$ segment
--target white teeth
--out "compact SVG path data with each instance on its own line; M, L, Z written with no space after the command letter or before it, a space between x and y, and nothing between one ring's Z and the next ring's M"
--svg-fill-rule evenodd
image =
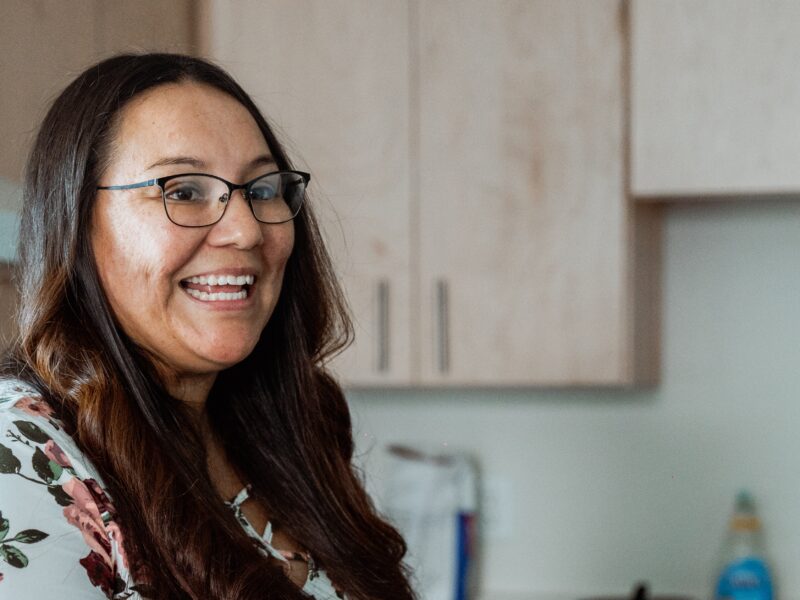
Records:
M190 295L202 301L207 301L211 302L216 301L241 300L247 298L247 290L243 290L239 292L232 292L228 293L224 292L216 293L208 293L201 291L188 288L184 289Z
M238 276L230 275L211 275L207 276L195 276L188 279L190 283L205 285L252 285L254 282L254 275L242 275Z

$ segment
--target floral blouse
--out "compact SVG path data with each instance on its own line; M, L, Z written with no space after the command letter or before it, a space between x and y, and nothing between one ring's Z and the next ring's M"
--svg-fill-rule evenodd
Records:
M0 379L0 598L63 598L137 600L142 599L128 571L123 532L113 518L113 505L101 479L94 467L65 432L50 406L32 389L19 381ZM302 590L315 600L334 600L345 598L333 585L308 554L282 551L272 547L272 524L268 523L264 534L258 534L241 511L241 504L247 499L249 488L245 487L233 500L226 502L249 535L254 538L263 553L284 562L288 567L291 561L302 560L308 563L308 576Z

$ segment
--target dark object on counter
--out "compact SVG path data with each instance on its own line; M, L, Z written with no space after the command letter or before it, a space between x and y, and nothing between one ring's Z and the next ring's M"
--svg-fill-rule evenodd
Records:
M632 600L647 600L648 593L648 588L646 583L639 583L635 588L632 596Z
M630 595L626 596L599 596L580 599L583 600L697 600L691 596L669 595L651 595L649 591L649 585L645 582L639 582L634 587Z

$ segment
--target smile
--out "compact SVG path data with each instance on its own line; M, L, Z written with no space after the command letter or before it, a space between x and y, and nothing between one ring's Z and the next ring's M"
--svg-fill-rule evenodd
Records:
M222 302L239 301L247 299L251 291L251 287L255 281L255 277L251 275L235 275L219 274L221 275L195 276L181 281L181 286L191 297L204 302Z

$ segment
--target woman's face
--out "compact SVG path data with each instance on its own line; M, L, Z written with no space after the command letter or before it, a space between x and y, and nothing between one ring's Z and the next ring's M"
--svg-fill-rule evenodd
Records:
M261 224L255 219L240 190L234 192L222 219L213 226L194 228L176 226L167 217L158 187L97 191L90 236L100 280L118 322L132 340L155 356L159 367L178 382L205 381L209 387L216 373L244 359L253 349L279 298L284 270L294 243L294 224ZM277 168L263 137L250 113L236 100L213 87L195 83L162 85L137 96L122 111L107 170L100 176L100 185L123 185L175 174L197 172L212 174L239 184ZM239 280L226 287L212 286L208 277L252 277L253 284L242 287ZM211 292L238 293L235 299L210 299Z

